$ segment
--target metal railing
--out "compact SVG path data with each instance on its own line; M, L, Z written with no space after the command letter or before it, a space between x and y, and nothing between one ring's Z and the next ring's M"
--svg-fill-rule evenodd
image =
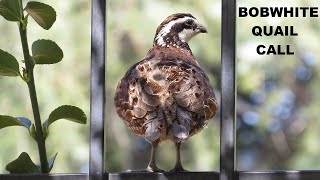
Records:
M220 148L220 172L194 172L172 173L106 173L104 167L104 123L105 101L105 71L106 57L105 53L106 41L106 0L92 0L92 15L91 68L91 95L90 118L90 151L89 174L42 174L0 175L0 180L85 180L89 179L94 180L162 180L223 180L315 180L320 179L320 171L241 171L237 171L235 165L236 160L235 153L235 136L236 132L235 125L235 99L236 95L235 72L235 60L236 8L236 0L222 0L222 15L221 70L221 125Z

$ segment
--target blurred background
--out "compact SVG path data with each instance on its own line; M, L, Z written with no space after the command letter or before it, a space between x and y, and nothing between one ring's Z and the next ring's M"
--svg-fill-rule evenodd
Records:
M320 149L319 132L320 123L317 113L320 103L320 96L317 90L320 86L319 75L320 65L318 59L320 55L320 24L318 18L237 18L237 168L241 170L264 169L320 169L320 164L318 160ZM116 114L113 103L114 92L117 84L130 66L142 59L151 47L157 26L170 14L180 12L191 13L208 28L208 35L200 35L192 39L189 44L201 66L207 73L216 90L218 99L220 98L220 78L221 4L220 0L203 0L199 1L185 0L170 1L142 0L109 0L107 30L107 70L106 79L107 83L106 136L106 171L124 171L128 169L144 169L148 163L151 147L143 138L135 136ZM36 84L42 119L45 120L52 110L62 104L71 104L82 108L89 118L90 42L90 1L84 0L54 1L44 0L41 1L54 7L57 12L57 21L49 31L42 30L30 17L28 37L30 46L36 39L53 39L64 51L64 58L60 63L49 66L39 66L35 68ZM47 143L48 157L53 156L55 152L59 152L52 173L88 172L89 147L89 123L84 126L65 121L50 126L50 134ZM219 154L220 114L218 113L209 123L208 127L182 145L182 160L186 169L194 171L219 170ZM39 162L36 144L25 129L20 127L11 127L0 130L0 173L8 173L5 169L5 165L15 159L23 151L28 152L35 162ZM25 116L32 119L32 115L27 87L19 78L0 77L0 114L8 114L14 116ZM18 29L16 23L6 21L0 17L0 48L12 54L19 60L23 60ZM251 28L256 25L295 25L295 31L299 33L299 37L255 37L251 35ZM258 44L290 44L297 55L291 56L260 56L255 53ZM159 167L167 170L173 168L175 161L175 152L173 143L165 142L160 145L157 159ZM297 1L292 0L280 2L274 0L268 1L268 5L287 6L320 6L317 0ZM268 6L261 1L238 0L238 6Z
M320 65L319 61L320 55L320 23L319 18L251 18L249 17L243 18L237 17L237 91L238 95L237 100L237 165L239 170L264 169L283 169L287 170L302 169L320 169L319 157L320 147L320 143L319 139L320 133L320 123L318 114L320 105L320 79L319 75L320 69ZM320 2L315 0L305 1L297 1L293 0L283 1L272 0L267 2L265 1L258 1L238 0L238 6L255 7L268 6L311 7L319 7ZM294 30L300 36L286 37L277 36L275 37L256 37L251 34L252 27L257 25L262 26L294 26ZM260 44L268 45L270 44L291 45L291 51L295 52L295 56L261 56L256 53L256 47Z

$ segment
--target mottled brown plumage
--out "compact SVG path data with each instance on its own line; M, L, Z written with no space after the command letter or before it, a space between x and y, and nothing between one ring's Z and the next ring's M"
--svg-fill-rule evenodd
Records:
M161 171L155 164L155 153L158 142L169 139L174 142L177 148L177 162L174 171L183 170L180 160L180 144L188 138L202 130L207 124L209 119L213 117L217 109L217 103L213 89L206 74L200 67L189 47L187 43L189 39L197 34L206 32L206 30L192 15L179 13L171 15L163 21L157 29L153 48L150 49L145 58L132 66L119 83L116 92L114 100L117 112L127 125L135 134L143 136L153 145L153 149L151 159L148 168L149 171Z

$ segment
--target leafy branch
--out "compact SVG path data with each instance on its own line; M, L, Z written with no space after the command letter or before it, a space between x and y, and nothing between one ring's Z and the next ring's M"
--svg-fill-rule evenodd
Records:
M56 20L56 12L52 7L46 4L34 1L29 1L24 9L23 7L22 0L0 0L0 15L9 21L18 22L19 29L25 65L23 68L23 72L21 75L19 64L16 58L12 55L0 49L0 75L3 76L19 77L27 83L34 119L34 124L30 119L23 117L14 117L6 115L0 115L0 129L11 126L21 126L27 128L29 135L33 137L36 141L38 146L40 161L40 166L37 166L31 159L27 153L23 152L18 158L7 165L6 168L10 173L50 173L57 155L57 152L48 162L45 143L46 138L49 134L49 126L54 122L60 119L64 119L81 124L86 124L87 117L82 110L76 106L64 105L57 108L51 113L46 121L42 124L34 79L34 67L38 64L54 64L60 62L63 57L63 52L59 46L53 41L44 39L35 41L32 45L32 55L30 55L29 47L27 37L27 28L29 16L33 18L37 24L46 30L50 29ZM24 16L24 12L26 12L27 16Z

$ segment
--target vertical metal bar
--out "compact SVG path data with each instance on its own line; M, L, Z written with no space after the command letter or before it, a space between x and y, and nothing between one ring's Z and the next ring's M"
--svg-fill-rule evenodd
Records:
M105 101L105 52L106 14L106 0L92 0L92 11L91 38L91 95L90 118L90 150L89 175L91 180L102 180L104 173L104 123Z
M236 0L222 0L222 42L221 55L222 59L221 66L221 84L222 88L221 93L221 120L220 155L220 180L233 180L236 178L235 175L235 93L236 95L235 86L235 40L236 18Z

